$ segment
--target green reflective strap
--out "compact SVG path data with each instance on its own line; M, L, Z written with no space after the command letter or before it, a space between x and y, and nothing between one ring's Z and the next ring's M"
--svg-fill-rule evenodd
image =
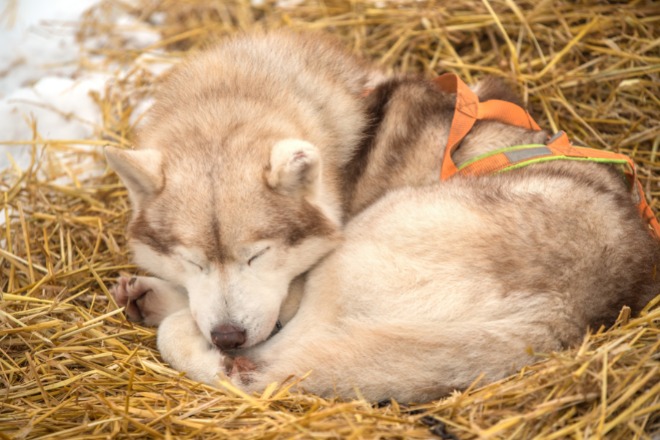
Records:
M460 170L469 165L483 159L502 153L507 153L505 152L524 150L533 148L546 147L546 144L528 144L526 145L521 145L503 148L492 151L475 157L460 165L458 168Z
M460 170L478 161L500 154L505 154L509 160L515 163L497 172L499 173L524 167L533 164L559 160L587 161L605 164L624 165L630 169L630 163L625 159L582 157L577 157L561 155L550 155L546 144L526 144L498 149L475 157L462 164L457 168ZM588 147L575 147L573 148L588 150ZM523 150L532 150L526 155Z
M616 165L623 165L630 168L630 163L625 159L611 159L601 158L579 157L574 157L560 155L556 156L541 157L534 159L530 159L504 168L497 173L499 173L525 167L532 164L559 160L563 160L582 161Z

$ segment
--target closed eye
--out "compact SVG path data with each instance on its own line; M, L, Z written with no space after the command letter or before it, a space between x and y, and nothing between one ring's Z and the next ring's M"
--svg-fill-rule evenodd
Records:
M200 264L188 259L185 259L185 261L196 267L201 271L204 271L204 267Z
M261 256L265 253L270 249L270 246L267 247L261 250L249 258L247 262L248 266L250 266L257 258Z

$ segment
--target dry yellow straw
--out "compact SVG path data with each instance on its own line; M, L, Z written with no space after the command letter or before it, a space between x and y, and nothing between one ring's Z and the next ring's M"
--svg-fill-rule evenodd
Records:
M593 334L573 350L545 355L545 360L508 379L460 393L438 401L410 407L396 401L378 405L362 401L341 402L290 391L290 385L269 387L261 396L248 396L224 382L216 389L190 381L163 363L156 349L154 330L128 323L107 292L120 271L135 272L126 250L125 229L129 207L124 187L104 167L100 152L102 145L130 146L138 105L151 97L161 78L147 70L150 60L174 64L182 57L226 35L245 29L281 27L332 32L352 49L388 69L432 75L449 70L457 72L469 81L490 73L510 80L526 99L531 112L543 127L566 130L575 140L596 147L622 151L634 157L653 208L658 211L660 124L658 25L660 10L651 2L549 1L523 0L362 2L333 0L304 2L294 8L278 7L273 0L254 7L249 1L210 2L205 0L139 0L135 2L103 1L87 14L78 34L82 44L100 35L105 43L81 54L80 69L93 69L100 60L128 72L94 98L101 111L103 123L93 140L42 140L33 121L34 139L1 143L8 145L25 144L33 146L33 163L24 173L14 168L1 171L0 291L0 438L86 439L97 438L424 438L649 439L660 432L660 295L639 318L623 313L615 328ZM124 12L161 34L160 42L144 49L133 47L114 18ZM94 177L83 177L82 170L93 165L102 170ZM99 150L84 154L73 147L82 143Z

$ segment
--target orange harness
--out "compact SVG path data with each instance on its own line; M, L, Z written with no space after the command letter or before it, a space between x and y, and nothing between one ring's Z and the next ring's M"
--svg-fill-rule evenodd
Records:
M510 102L499 100L489 100L481 103L474 92L454 74L443 74L433 81L443 92L456 94L456 106L444 155L440 179L445 181L455 174L470 175L479 175L502 172L536 163L557 160L566 160L589 161L624 166L624 172L630 183L636 190L637 205L641 216L648 223L650 232L656 239L660 239L660 225L647 201L641 184L637 177L635 164L628 156L607 151L573 146L564 132L560 131L544 144L525 145L506 148L494 151L478 157L464 164L459 169L450 157L477 120L495 120L503 123L537 131L539 127L529 114L522 108Z

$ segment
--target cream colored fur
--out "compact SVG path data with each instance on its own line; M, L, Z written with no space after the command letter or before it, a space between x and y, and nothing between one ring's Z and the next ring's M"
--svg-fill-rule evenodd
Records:
M239 39L214 55L201 55L174 74L141 136L142 151L108 150L108 160L127 185L134 209L131 242L139 265L172 284L164 288L156 278L139 278L133 289L119 284L115 294L131 313L130 301L141 301L133 316L159 325L158 345L165 360L195 379L214 384L225 373L247 390L260 390L269 383L313 371L302 387L319 394L351 397L357 388L367 399L427 400L466 386L483 372L486 381L502 377L535 360L531 352L556 350L577 343L589 327L610 323L623 303L637 309L658 286L649 276L659 248L647 235L620 176L601 165L565 163L537 166L503 175L436 183L453 101L423 81L403 79L379 86L362 104L358 94L376 75L357 66L350 76L312 64L310 77L321 77L321 82L297 77L310 68L294 58L276 70L274 60L288 57L294 46L310 44L309 40L278 36L263 47L260 39ZM490 123L479 123L454 156L457 163L496 147L541 141L546 135ZM228 356L211 346L209 333L220 323L241 324L247 331L247 341L232 357L249 360L227 371ZM266 341L278 318L287 323L281 332ZM351 91L337 98L337 79ZM310 98L315 104L305 106L288 95ZM242 53L251 54L246 65L232 61ZM356 213L362 213L349 223L342 238L342 222ZM286 51L268 50L281 42ZM493 87L480 87L480 92L493 94ZM259 56L267 59L263 66L254 63ZM300 275L312 268L307 281Z
M277 336L243 354L258 366L245 385L247 390L261 390L269 383L313 371L301 386L308 391L324 395L353 396L356 389L370 401L393 397L401 401L423 401L436 398L451 390L465 388L483 373L483 384L506 376L537 359L531 353L547 353L579 343L588 326L611 323L623 296L633 293L626 304L638 309L651 295L653 264L657 260L658 246L628 209L621 210L611 194L595 194L591 189L580 187L575 176L520 172L515 175L490 176L478 179L456 179L446 184L394 192L353 220L345 230L345 242L313 271L306 284L304 298L297 315Z

